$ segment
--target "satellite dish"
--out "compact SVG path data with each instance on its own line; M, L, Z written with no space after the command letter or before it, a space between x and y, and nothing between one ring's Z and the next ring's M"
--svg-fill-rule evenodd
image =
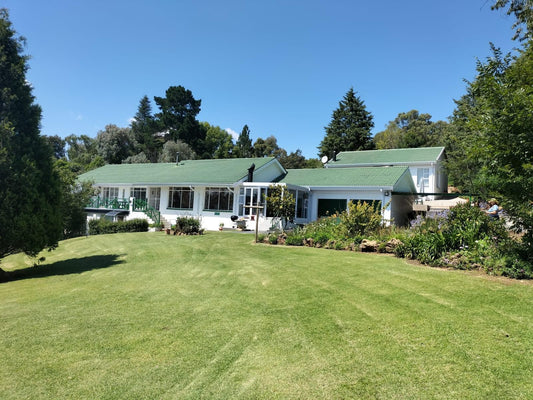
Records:
M321 161L324 165L325 164L328 162L328 158L325 154L321 159Z

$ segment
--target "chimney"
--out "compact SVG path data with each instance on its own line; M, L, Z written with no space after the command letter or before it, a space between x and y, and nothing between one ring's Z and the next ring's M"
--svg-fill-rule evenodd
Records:
M255 167L255 164L252 164L248 170L248 182L253 182L253 175Z

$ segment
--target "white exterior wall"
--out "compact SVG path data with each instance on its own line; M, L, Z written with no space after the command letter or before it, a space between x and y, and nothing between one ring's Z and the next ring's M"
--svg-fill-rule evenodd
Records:
M392 217L391 209L392 210L391 198L390 193L388 196L384 195L388 192L391 193L392 188L389 190L380 189L376 190L332 190L324 189L320 190L316 189L312 190L309 201L309 215L310 217L308 222L318 220L318 201L321 199L332 199L347 200L347 204L351 201L357 202L358 200L381 201L382 207L387 206L382 214L385 221L390 221Z

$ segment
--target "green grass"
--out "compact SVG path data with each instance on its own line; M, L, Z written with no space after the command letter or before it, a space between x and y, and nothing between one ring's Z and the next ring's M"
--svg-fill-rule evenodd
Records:
M260 245L252 244L252 236L222 232L192 237L178 237L155 233L105 235L64 241L38 268L28 268L31 262L19 255L1 260L4 270L19 270L15 280L0 284L0 399L192 399L205 398L250 399L297 398L478 399L533 398L533 286L527 283L413 265L392 257L318 249Z

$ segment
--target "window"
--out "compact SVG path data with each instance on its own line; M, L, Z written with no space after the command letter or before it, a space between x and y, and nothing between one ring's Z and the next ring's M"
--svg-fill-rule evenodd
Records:
M417 168L417 186L419 191L424 193L428 191L429 189L429 168Z
M169 192L168 208L187 209L193 209L194 201L194 190L190 188L186 187L170 187Z
M103 198L110 199L118 198L119 190L119 188L117 187L104 187L103 190Z
M267 192L267 188L255 187L240 188L239 201L239 216L246 216L257 215L259 209L247 207L245 206L261 206L265 207L265 197Z
M146 193L146 188L133 188L133 197L138 200L146 200L147 196Z
M226 188L222 188L214 187L212 188L206 188L205 194L204 210L229 211L233 211L233 192Z
M307 218L308 214L308 199L309 195L308 192L299 190L297 193L296 202L296 217L299 218Z

